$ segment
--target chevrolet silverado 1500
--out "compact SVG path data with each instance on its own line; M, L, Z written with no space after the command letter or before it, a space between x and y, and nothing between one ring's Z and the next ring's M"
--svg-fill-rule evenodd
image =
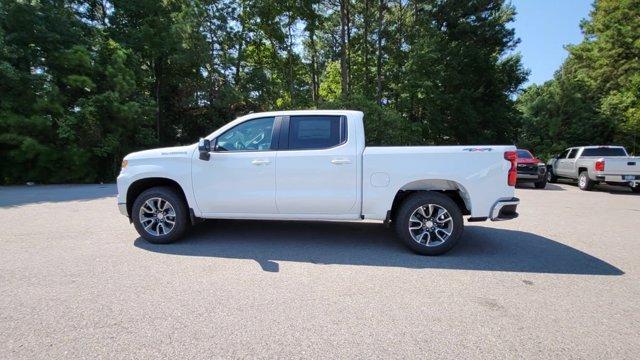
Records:
M125 156L118 180L118 203L121 213L128 217L142 237L153 243L169 243L181 237L189 226L203 219L354 220L367 219L380 220L393 224L400 238L412 249L421 254L434 255L444 253L455 245L463 232L463 215L470 215L469 221L514 219L519 200L514 197L517 155L514 146L431 146L409 147L366 147L362 113L357 111L330 111L310 110L261 113L255 113L238 118L215 131L197 144L136 152Z
M630 157L625 148L620 146L583 146L569 148L552 158L548 163L548 178L550 182L555 182L559 178L577 179L579 188L583 190L591 190L594 185L601 182L616 185L629 186L633 192L640 192L640 157Z

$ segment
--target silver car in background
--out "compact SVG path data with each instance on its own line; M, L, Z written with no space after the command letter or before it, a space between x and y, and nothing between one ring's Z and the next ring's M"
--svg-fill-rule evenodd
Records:
M621 146L584 146L568 148L560 154L553 157L547 164L548 182L556 182L558 178L576 179L581 190L591 190L596 183L605 183L615 185L629 186L636 193L640 192L640 157L630 157L625 148Z

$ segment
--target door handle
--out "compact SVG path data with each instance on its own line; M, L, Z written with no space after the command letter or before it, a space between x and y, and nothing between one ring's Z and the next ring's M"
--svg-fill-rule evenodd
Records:
M266 165L270 164L270 161L268 160L262 160L256 159L251 162L252 164L257 166L262 165Z
M331 163L335 165L349 164L352 162L348 159L333 159L332 158Z

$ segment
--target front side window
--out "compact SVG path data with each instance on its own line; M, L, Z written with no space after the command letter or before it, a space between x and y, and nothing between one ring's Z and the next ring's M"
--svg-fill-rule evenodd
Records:
M569 153L568 157L566 158L571 159L575 158L578 151L578 149L572 149Z
M346 122L342 120L340 116L293 116L290 118L289 135L289 149L320 149L333 147L346 141Z
M563 159L566 158L567 155L569 151L569 149L567 149L563 151L558 157L559 159Z
M249 120L230 129L218 137L216 141L215 151L265 151L271 149L273 129L275 118L272 117Z

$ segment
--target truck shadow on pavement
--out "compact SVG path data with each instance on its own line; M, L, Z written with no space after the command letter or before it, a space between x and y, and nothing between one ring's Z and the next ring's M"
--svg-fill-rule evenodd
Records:
M166 245L153 245L139 237L133 244L138 248L153 252L177 255L255 260L266 272L279 272L279 261L305 262L316 264L328 264L397 267L420 269L448 269L584 275L623 275L623 271L605 261L553 240L527 232L468 225L458 246L448 253L437 257L427 257L412 253L395 236L392 230L379 223L333 222L288 222L264 221L214 220L199 224L180 242Z

